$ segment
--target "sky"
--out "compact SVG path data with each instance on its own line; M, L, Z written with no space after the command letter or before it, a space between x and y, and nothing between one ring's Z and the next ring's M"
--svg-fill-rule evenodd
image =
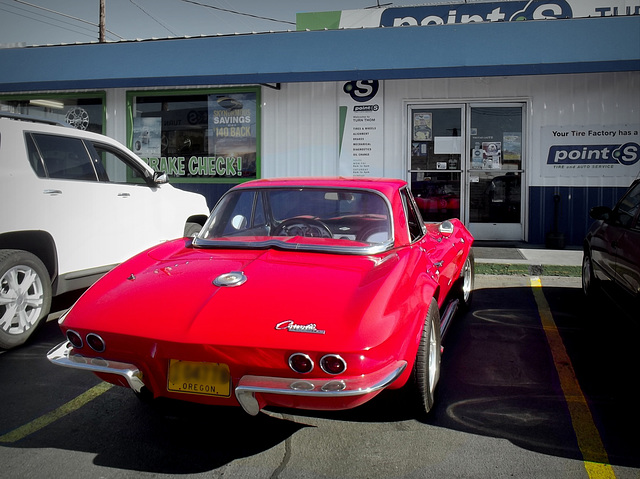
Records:
M433 2L403 2L394 4L385 0L153 0L105 0L106 12L106 40L109 41L241 33L295 30L296 13L359 9L381 5L401 6L413 3L429 3ZM0 45L7 46L80 43L99 41L99 0L0 0Z

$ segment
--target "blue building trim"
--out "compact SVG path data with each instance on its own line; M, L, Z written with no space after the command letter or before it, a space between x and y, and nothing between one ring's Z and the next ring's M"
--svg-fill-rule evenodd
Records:
M580 19L383 28L291 32L111 43L0 49L0 64L12 66L0 70L0 92L144 87L326 81L365 79L393 79L604 72L640 70L640 16Z
M559 195L558 214L558 233L562 233L567 246L581 246L585 235L593 221L587 214L592 207L603 205L613 207L626 191L625 187L533 187L529 187L529 234L528 243L533 244L545 244L547 233L554 232L555 224L555 195Z

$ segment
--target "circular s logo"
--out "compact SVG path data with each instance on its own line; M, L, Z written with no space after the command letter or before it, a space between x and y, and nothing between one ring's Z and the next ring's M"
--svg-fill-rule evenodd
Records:
M640 158L640 146L636 143L629 142L621 146L612 153L612 156L623 165L630 166L636 163Z
M360 81L353 81L345 83L343 87L343 91L351 96L354 101L361 102L366 102L374 98L378 91L379 87L379 80L362 80Z

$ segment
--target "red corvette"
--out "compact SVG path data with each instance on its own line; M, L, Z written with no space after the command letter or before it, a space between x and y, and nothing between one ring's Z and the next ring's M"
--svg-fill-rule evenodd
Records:
M414 387L417 403L426 413L431 409L440 371L441 340L457 308L469 305L473 286L472 236L458 220L424 224L407 184L401 180L291 179L254 180L232 188L218 203L198 236L176 240L150 249L121 264L92 286L59 321L67 340L47 354L53 364L92 371L107 382L129 387L143 398L165 397L216 405L240 405L253 416L266 406L332 410L352 408L369 400L385 388Z

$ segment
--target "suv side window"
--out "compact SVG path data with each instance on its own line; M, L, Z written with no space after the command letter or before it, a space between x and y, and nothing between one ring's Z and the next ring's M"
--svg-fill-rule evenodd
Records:
M33 169L39 178L47 178L46 171L44 165L37 148L31 135L26 135L27 152L30 164Z
M408 222L408 227L411 241L414 242L423 236L425 232L424 222L421 216L413 198L409 193L407 188L402 188L400 191Z
M27 145L30 162L38 176L44 176L49 178L94 181L98 180L95 169L84 143L81 139L55 135L30 133L31 141L27 140ZM44 170L40 168L43 164Z
M135 168L130 160L121 152L110 146L98 143L91 143L89 148L94 158L94 164L96 164L100 180L120 184L139 184L146 185L146 178L142 170Z

